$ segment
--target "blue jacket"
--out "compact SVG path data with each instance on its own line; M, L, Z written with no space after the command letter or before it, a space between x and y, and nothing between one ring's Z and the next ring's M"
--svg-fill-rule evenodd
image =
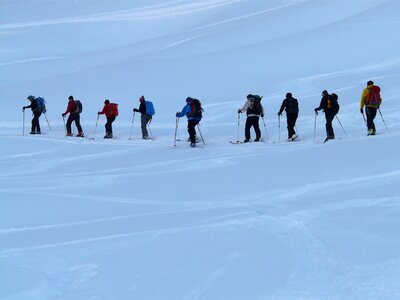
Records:
M180 118L184 116L185 116L189 119L187 120L201 120L201 118L188 116L191 112L192 111L191 104L192 103L188 103L188 104L184 106L180 113L178 113L177 112L176 117Z

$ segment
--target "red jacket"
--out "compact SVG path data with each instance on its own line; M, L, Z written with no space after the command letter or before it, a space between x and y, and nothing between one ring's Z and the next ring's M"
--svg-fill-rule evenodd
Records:
M105 104L102 111L97 113L100 114L105 114L107 118L109 118L113 116L112 113L110 104Z
M67 108L65 114L69 113L71 114L75 113L76 109L75 101L73 100L69 100Z

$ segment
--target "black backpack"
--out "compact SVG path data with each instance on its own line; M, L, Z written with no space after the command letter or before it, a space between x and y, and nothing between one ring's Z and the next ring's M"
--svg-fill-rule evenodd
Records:
M201 104L201 102L197 99L193 99L190 104L191 106L191 112L189 113L189 117L198 118L202 119L202 114L203 110Z
M262 97L263 96L256 95L252 95L251 99L250 97L251 104L247 112L247 114L250 114L261 115L263 111L261 103Z
M289 113L298 113L299 110L298 105L298 100L295 98L290 98L286 99L288 100L286 108L286 112Z
M337 94L333 93L329 95L327 102L327 109L337 110L336 111L338 112L340 107L338 102L338 98Z
M83 108L82 104L80 100L76 100L74 101L75 105L76 109L75 108L75 113L82 113L83 109Z

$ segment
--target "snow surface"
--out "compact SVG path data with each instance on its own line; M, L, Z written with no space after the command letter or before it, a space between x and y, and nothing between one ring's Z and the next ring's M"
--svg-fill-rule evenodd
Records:
M400 2L396 0L190 0L135 0L57 0L1 0L0 5L0 97L3 108L0 112L0 299L14 300L57 299L180 299L339 300L400 299L400 195L399 126ZM237 139L237 111L249 93L262 94L269 139L260 144L232 145L228 141ZM201 98L205 108L201 127L207 146L191 149L184 140L174 146L175 112L181 109L187 96ZM376 120L378 136L368 138L359 107L360 94L370 79L382 87L382 112L388 127L387 132L379 114ZM323 113L317 116L317 138L314 142L314 107L318 106L322 89L338 93L341 106L339 117L348 135L334 121L337 140L322 144L325 134ZM48 102L47 116L52 127L51 132L42 116L42 136L22 136L22 108L29 94L44 97ZM300 141L285 144L286 130L284 117L279 132L276 114L287 91L298 97L301 109L297 125ZM87 136L95 139L65 138L61 115L71 94L83 101L82 125ZM140 141L139 117L134 119L133 140L129 140L133 108L142 94L155 103L156 115L151 125L154 140ZM120 104L120 115L114 124L115 140L102 140L104 116L95 134L96 114L107 97ZM186 119L179 122L178 139L186 140ZM29 131L30 113L25 114L25 133ZM239 139L243 139L244 120L242 116Z

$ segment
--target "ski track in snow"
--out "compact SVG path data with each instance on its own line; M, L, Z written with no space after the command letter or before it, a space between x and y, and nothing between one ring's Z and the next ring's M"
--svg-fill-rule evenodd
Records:
M149 6L141 8L104 13L75 17L50 20L5 24L0 25L0 30L5 29L27 28L31 27L55 25L59 24L78 23L107 22L114 21L150 20L149 19L172 17L183 14L193 13L211 9L226 5L230 5L237 2L243 2L243 0L197 0L188 2L188 1L179 0L177 1L168 2L158 5Z
M191 150L185 141L173 148L173 125L161 124L155 128L161 132L154 141L128 141L129 121L118 138L112 141L63 138L62 122L56 120L58 131L38 137L19 136L19 123L0 122L7 134L1 136L0 177L0 263L1 270L0 299L29 299L161 299L152 293L161 292L163 299L223 299L221 295L234 295L235 300L249 281L260 282L260 287L245 291L249 299L268 300L389 300L400 299L400 272L398 216L400 211L398 152L397 77L400 60L394 52L374 53L374 60L342 66L332 72L296 72L282 85L296 87L305 106L319 97L318 91L328 81L348 96L365 84L365 77L386 81L384 103L390 132L385 132L378 115L379 136L366 138L357 103L343 102L339 116L349 128L347 136L335 123L337 139L331 143L321 145L325 118L318 117L317 143L313 141L313 111L302 114L298 121L301 140L295 143L277 143L276 112L267 111L267 127L271 138L265 143L232 146L228 141L236 138L236 122L223 109L240 105L243 101L216 101L207 105L207 117L204 128L206 147ZM0 30L14 33L48 26L90 23L167 20L199 13L206 19L213 13L251 3L243 0L175 0L138 8L80 16L16 23L0 24ZM238 25L244 20L267 15L282 10L320 5L316 0L287 0L262 10L236 11L234 16L221 14L211 22L197 22L186 30L171 35L151 49L155 59L167 59L156 55L160 49L181 50L188 44L203 43L227 24ZM322 7L334 7L340 17L352 14L352 24L367 26L399 24L396 20L362 22L363 14L386 3L394 6L395 1L365 1L363 8L355 8L356 3L344 14L334 2ZM40 64L58 58L46 52L36 58L0 64L0 66L33 62ZM295 24L303 34L317 29L311 21L305 25ZM280 88L265 97L270 101L281 101ZM328 21L316 18L317 27L339 21L336 15ZM281 138L286 135L286 123L281 120ZM87 2L75 0L76 5L92 5ZM350 28L349 22L345 22L338 27ZM187 138L183 128L178 138ZM279 278L279 283L270 283L272 277ZM112 59L123 59L115 52ZM241 119L240 138L244 128ZM191 185L197 179L200 187ZM112 53L105 51L102 58Z

